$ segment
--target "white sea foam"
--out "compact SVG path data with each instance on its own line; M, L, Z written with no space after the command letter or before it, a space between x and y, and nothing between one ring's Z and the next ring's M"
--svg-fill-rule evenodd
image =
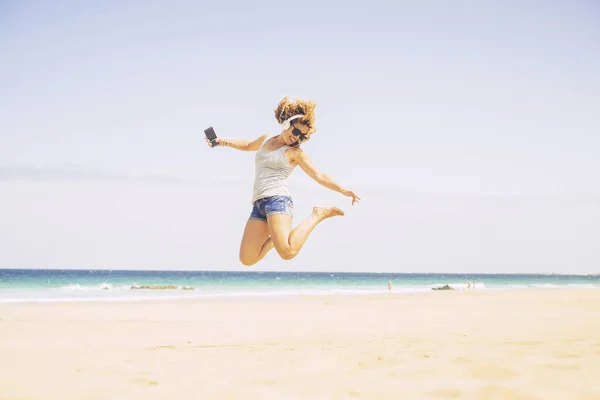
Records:
M92 291L107 290L111 290L114 288L112 284L104 282L102 283L97 285L89 286L77 284L70 284L66 286L63 286L61 289L73 290L78 291ZM120 288L125 288L124 286Z
M0 294L0 303L55 302L108 302L166 300L204 298L240 298L247 297L260 298L271 298L301 296L326 296L330 295L345 296L367 295L391 293L416 293L429 292L434 288L442 287L448 285L456 290L463 291L468 290L467 282L441 282L433 284L421 284L415 283L409 286L394 284L390 292L386 285L375 286L347 285L314 285L310 286L277 284L277 288L270 286L197 286L190 290L181 290L192 287L185 285L156 285L160 286L175 286L171 288L156 290L131 290L143 286L137 282L130 284L103 282L99 284L84 285L75 283L58 288L34 289L17 289L3 290ZM533 289L586 288L600 288L600 284L582 283L557 284L553 283L527 283L494 284L488 288L484 282L474 282L470 290L495 290Z
M554 284L530 284L527 286L532 287L545 289L566 288L596 288L600 287L599 285L589 284L580 284L573 283L569 284L564 284L560 285Z

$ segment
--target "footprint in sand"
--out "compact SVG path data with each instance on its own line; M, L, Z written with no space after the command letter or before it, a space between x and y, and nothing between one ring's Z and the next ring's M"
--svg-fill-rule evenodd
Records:
M443 388L445 389L441 389L426 393L426 395L430 396L431 397L449 399L458 398L461 396L461 392L458 389L454 388Z
M177 347L170 345L158 345L160 346L156 346L149 348L148 349L153 351L161 349L174 349Z
M570 353L563 351L554 351L553 355L557 358L581 358L582 356L578 354Z
M561 370L580 370L581 368L577 365L557 364L542 364L541 366L548 369Z
M576 342L580 342L585 340L581 338L571 338L567 339L559 340L562 342L571 343Z
M128 380L131 382L138 383L143 385L152 386L158 385L158 382L154 380L146 379L148 378L138 377L140 378L135 378Z
M506 341L502 343L504 344L522 346L535 346L543 344L543 342L539 341Z
M506 368L489 365L474 368L470 371L470 375L475 378L479 379L490 380L505 380L514 378L519 375L515 372Z
M450 362L454 365L463 365L467 364L471 362L471 359L464 357L456 357Z
M532 397L525 394L521 393L515 391L504 387L496 386L486 386L477 392L477 396L474 398L481 399L500 399L523 400L537 400L537 398Z

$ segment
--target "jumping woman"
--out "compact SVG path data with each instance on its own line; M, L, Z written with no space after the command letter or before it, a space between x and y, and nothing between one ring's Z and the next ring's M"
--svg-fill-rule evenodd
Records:
M353 192L343 188L327 175L317 170L306 153L300 148L300 144L307 141L315 131L315 102L301 100L291 101L285 96L275 109L275 117L282 128L281 132L276 136L263 135L252 141L245 140L216 138L216 145L246 151L256 151L255 162L255 177L252 201L253 207L245 228L240 246L239 257L242 264L248 266L256 264L274 247L282 259L289 260L296 256L317 224L329 217L345 215L338 207L325 207L315 206L311 215L292 230L293 202L289 192L287 179L297 165L309 176L318 183L330 189L352 198L352 206L361 199Z

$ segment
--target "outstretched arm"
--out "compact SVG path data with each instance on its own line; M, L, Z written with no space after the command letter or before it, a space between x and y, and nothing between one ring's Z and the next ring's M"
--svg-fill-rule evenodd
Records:
M294 158L297 163L305 173L318 183L327 188L352 198L352 203L353 205L361 199L352 191L342 188L334 179L318 170L314 165L308 155L300 149L295 149L294 154Z
M242 151L257 151L268 136L269 135L263 135L252 141L239 139L233 139L219 138L215 139L218 146L235 148Z

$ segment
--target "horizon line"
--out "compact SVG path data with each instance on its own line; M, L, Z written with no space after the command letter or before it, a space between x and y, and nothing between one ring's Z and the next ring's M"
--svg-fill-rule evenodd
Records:
M86 271L91 272L101 271L103 272L107 271L112 272L116 271L123 272L198 272L221 273L308 273L335 274L385 274L408 275L416 274L427 275L439 274L462 275L552 275L575 276L600 276L600 272L580 273L558 272L436 272L432 271L424 272L403 272L381 271L330 271L308 270L303 271L297 270L243 270L245 269L236 270L189 269L123 269L97 268L93 269L83 268L4 268L0 267L0 271L77 271L82 272Z

